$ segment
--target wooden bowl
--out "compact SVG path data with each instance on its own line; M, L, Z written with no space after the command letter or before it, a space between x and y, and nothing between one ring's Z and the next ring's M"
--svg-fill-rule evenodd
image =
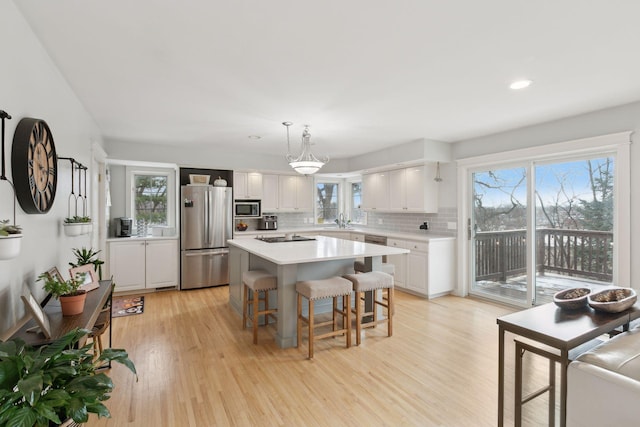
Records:
M596 310L612 313L616 313L621 312L631 307L637 301L637 295L634 289L628 288L619 288L617 287L608 289L592 294L588 296L588 302L591 307Z
M589 288L581 287L576 288L572 288L557 292L553 297L554 303L559 307L566 310L575 310L587 307L588 297L591 291Z

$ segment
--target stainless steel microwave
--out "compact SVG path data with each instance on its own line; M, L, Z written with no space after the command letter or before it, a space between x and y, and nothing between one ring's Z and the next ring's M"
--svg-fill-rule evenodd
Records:
M234 205L234 217L253 218L257 218L261 217L261 200L235 200Z

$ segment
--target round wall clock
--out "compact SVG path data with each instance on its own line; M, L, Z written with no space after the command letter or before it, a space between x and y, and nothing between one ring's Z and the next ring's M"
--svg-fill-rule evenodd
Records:
M13 141L11 162L13 181L17 198L21 207L26 213L41 214L48 212L52 207L55 197L57 186L57 157L53 137L48 126L45 121L33 118L23 118L17 125Z

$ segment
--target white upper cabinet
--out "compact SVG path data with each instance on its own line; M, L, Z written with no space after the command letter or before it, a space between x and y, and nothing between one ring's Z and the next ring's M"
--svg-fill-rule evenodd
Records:
M234 172L234 181L233 185L234 193L234 199L261 199L263 195L263 177L261 173L253 172Z
M262 174L262 201L261 206L262 212L272 213L279 211L279 176L272 174Z
M363 175L362 202L363 209L368 210L377 210L384 211L389 210L389 172L378 172L380 173L375 173Z
M313 178L301 175L279 175L279 201L278 210L281 212L291 211L296 212L313 211Z
M436 171L425 165L418 166L377 173L363 176L363 207L367 210L375 210L395 212L406 212L437 213L438 207L438 185L432 178Z

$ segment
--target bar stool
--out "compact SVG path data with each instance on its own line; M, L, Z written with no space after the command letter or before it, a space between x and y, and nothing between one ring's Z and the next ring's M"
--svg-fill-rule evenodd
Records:
M395 268L394 264L386 263L382 263L380 269L380 271L384 272L392 276L394 276L395 272ZM366 272L365 265L365 263L361 261L355 261L354 264L354 271L357 273L362 273Z
M389 274L379 271L373 271L371 272L345 275L344 277L352 282L355 293L356 335L356 345L359 345L361 341L361 332L362 328L369 328L381 323L387 323L388 337L392 336L393 330L393 325L392 321L394 310L394 286L393 277ZM362 308L362 304L364 297L364 293L369 291L373 292L373 303L372 312L363 312ZM387 308L387 316L383 319L378 319L377 310L377 306ZM378 290L383 290L387 289L387 298L386 303L383 298L378 299ZM372 320L368 322L363 321L363 316L372 316Z
M309 335L308 338L308 355L309 359L313 358L314 352L314 341L320 339L341 335L346 335L346 346L348 349L351 345L351 320L350 315L352 284L349 280L337 276L326 279L318 280L301 281L296 283L297 301L297 340L296 347L299 347L302 337L302 323L305 322L308 326ZM332 320L316 323L314 320L314 302L318 299L333 298ZM314 333L314 329L322 326L332 325L332 331L317 335ZM302 297L305 297L309 303L308 317L302 316ZM342 328L337 330L337 316L339 313L342 317ZM342 297L342 309L338 309L338 297Z
M264 270L252 270L243 272L242 277L243 285L243 310L242 329L245 330L248 316L248 306L252 305L252 315L251 319L253 332L253 343L257 345L258 337L258 324L260 315L264 315L264 325L268 325L269 317L277 320L274 314L278 310L275 308L269 309L269 291L277 289L277 277ZM260 311L260 304L261 300L264 304L264 309ZM249 297L249 290L251 290L252 298ZM263 292L263 297L259 297L261 292Z

